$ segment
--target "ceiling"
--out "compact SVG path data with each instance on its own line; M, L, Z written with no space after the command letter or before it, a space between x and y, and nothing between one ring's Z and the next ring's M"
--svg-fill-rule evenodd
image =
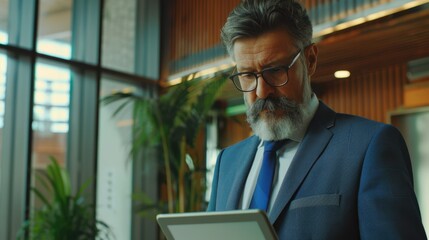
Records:
M313 83L318 83L335 80L333 75L335 71L345 69L356 75L369 70L394 64L407 62L416 59L429 56L429 9L427 4L416 9L413 9L393 15L352 28L334 33L324 37L321 41L317 43L319 49L318 68L313 79Z

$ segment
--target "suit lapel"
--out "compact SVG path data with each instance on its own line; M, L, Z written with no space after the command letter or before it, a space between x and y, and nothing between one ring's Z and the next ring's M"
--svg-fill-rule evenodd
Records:
M271 210L268 215L271 223L274 223L282 211L287 205L298 188L307 175L313 165L322 153L332 137L332 132L328 128L332 127L334 123L335 113L321 102L320 102L319 107L314 117L309 126L306 134L302 142L282 183L281 189Z
M258 145L260 141L258 137L254 136L248 140L249 142L243 145L241 149L237 150L236 158L231 166L232 169L237 169L236 173L229 182L231 183L230 193L229 193L227 202L226 203L226 210L233 210L238 208L240 199L243 192L245 183L257 150Z

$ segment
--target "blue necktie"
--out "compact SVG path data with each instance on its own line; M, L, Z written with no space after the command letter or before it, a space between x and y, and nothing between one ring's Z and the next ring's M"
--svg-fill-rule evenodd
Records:
M259 174L255 189L249 208L252 209L259 209L263 210L267 212L268 208L269 201L271 194L272 183L274 175L276 162L276 151L281 148L284 144L286 140L279 141L264 141L264 149L262 166Z

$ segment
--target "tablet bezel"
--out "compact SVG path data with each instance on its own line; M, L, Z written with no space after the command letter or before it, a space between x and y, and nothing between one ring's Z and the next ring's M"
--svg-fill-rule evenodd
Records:
M167 240L173 240L175 239L170 230L167 226L174 225L179 225L208 223L249 222L249 221L256 222L265 238L265 240L276 240L278 239L273 227L269 221L264 211L256 209L251 209L247 210L235 210L229 211L207 212L174 213L170 214L158 214L156 218L159 225Z

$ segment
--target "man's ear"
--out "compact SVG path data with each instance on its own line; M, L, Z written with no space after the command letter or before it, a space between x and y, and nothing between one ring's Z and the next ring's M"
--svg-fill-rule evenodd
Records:
M310 45L305 49L306 59L306 63L309 76L312 76L315 72L317 64L318 49L316 45L314 43Z

